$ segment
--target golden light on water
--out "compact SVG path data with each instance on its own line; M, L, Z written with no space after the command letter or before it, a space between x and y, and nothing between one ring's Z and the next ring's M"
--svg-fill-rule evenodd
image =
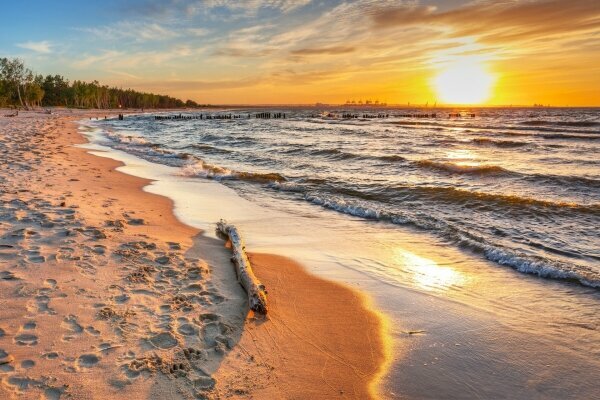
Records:
M426 258L401 248L396 248L394 252L395 261L412 272L412 277L415 283L420 287L427 290L436 289L446 289L452 286L460 284L464 281L463 275L451 267L441 266L432 259Z
M446 152L446 158L454 160L473 160L479 157L471 150L467 149L458 149L456 150L450 150Z
M433 85L440 101L449 104L479 104L483 103L491 97L493 86L496 80L494 75L488 72L484 64L476 60L468 59L458 61L454 62L442 69L433 79Z

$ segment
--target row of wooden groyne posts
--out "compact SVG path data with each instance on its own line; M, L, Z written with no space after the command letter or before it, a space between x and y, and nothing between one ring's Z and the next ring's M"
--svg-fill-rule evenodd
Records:
M221 120L244 119L286 119L286 113L276 113L262 112L264 113L246 114L218 114L212 115L208 114L186 115L181 114L169 115L155 115L154 119L159 121L168 120ZM341 114L327 113L329 114L312 114L307 117L312 118L324 117L329 118L356 119L360 118L364 119L389 118L390 114L385 113L371 114L343 113ZM393 117L406 118L436 118L443 115L436 113L428 114L398 114L390 115ZM475 118L475 113L449 113L447 118ZM123 120L123 115L119 113L119 119Z
M330 118L335 118L340 117L343 119L354 119L361 118L365 119L382 118L389 118L390 114L386 113L370 114L346 113L339 114L329 113L323 116ZM437 118L439 113L426 113L422 114L420 113L418 114L394 114L390 116L400 118ZM447 118L460 118L464 117L469 118L475 118L475 113L449 113ZM319 117L324 115L321 114L312 114L308 117L315 118ZM439 116L442 117L441 113Z
M204 120L202 119L211 120L213 119L218 120L245 119L249 119L253 117L257 119L286 119L286 113L256 113L254 114L220 114L212 115L208 114L188 115L179 114L173 115L160 115L154 116L154 120Z

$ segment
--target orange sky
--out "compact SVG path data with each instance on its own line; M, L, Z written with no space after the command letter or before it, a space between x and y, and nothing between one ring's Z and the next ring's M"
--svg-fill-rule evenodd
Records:
M450 66L467 60L493 77L493 86L484 105L528 105L539 103L561 106L600 105L600 0L539 1L374 1L250 0L246 2L226 2L221 0L189 1L146 1L136 2L138 8L109 14L122 18L86 22L84 27L71 22L65 34L39 41L39 37L17 43L20 51L13 55L22 56L36 70L43 73L61 73L71 78L92 79L125 87L153 91L213 104L290 103L336 103L369 98L396 104L442 103L442 97L434 82L436 77ZM464 85L473 83L466 77Z

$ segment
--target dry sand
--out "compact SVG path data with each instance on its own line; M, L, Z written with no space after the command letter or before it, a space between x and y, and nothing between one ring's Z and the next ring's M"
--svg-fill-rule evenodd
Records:
M313 399L377 397L376 382L383 372L387 358L382 320L361 295L341 285L312 277L293 261L270 255L251 255L258 276L268 288L271 311L268 317L249 315L245 294L237 282L224 242L208 238L174 218L171 200L140 190L148 181L117 172L118 162L90 155L72 144L84 142L74 121L88 115L103 115L107 113L58 111L52 115L25 111L15 118L0 118L0 394L0 398L86 398L95 399L118 398L226 398Z

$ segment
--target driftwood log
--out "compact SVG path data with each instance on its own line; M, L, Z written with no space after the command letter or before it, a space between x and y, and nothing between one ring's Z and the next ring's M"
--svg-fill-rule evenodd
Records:
M231 259L235 265L238 280L247 293L250 308L256 312L266 314L268 309L267 306L267 299L265 287L260 282L253 273L250 262L245 252L245 246L240 234L235 226L230 224L223 220L217 223L217 231L228 237L231 242L232 246L233 255Z

